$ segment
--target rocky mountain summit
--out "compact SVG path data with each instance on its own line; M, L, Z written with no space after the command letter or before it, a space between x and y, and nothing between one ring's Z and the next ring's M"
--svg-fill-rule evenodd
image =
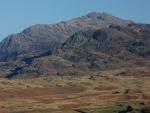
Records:
M1 77L9 78L24 77L29 77L48 76L53 75L66 76L64 75L74 76L85 75L98 72L102 70L106 70L115 69L123 67L143 67L150 68L150 25L146 24L140 24L118 18L105 13L96 13L94 12L82 17L52 25L35 25L30 27L26 29L20 33L11 35L4 39L0 44L0 69Z
M7 61L14 60L19 56L23 54L30 54L28 53L34 54L32 53L37 54L42 53L47 51L51 51L67 40L70 36L79 31L82 30L98 29L106 27L112 24L118 25L125 26L130 23L130 21L126 21L112 16L108 14L102 13L96 13L94 12L82 17L74 19L69 21L63 22L57 23L59 24L47 25L34 25L24 30L20 33L16 34L13 34L4 39L0 44L0 61Z

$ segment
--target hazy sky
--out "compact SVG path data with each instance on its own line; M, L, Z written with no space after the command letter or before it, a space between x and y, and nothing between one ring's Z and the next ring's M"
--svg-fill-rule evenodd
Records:
M104 12L109 13L115 16L121 17L121 18L133 20L137 22L150 23L150 0L0 0L0 40L1 40L8 35L12 33L20 32L21 31L25 28L31 25L36 24L48 24L70 19L84 15L90 12Z

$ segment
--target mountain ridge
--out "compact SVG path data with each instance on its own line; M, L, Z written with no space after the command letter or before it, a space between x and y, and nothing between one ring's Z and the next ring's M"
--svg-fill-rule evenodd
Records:
M54 43L57 43L58 45L62 43L73 34L81 30L92 29L99 29L108 26L112 24L117 24L123 26L128 24L132 22L128 21L126 21L116 17L114 17L108 14L104 13L97 13L93 12L95 13L90 13L85 16L84 16L70 20L65 22L61 22L57 24L53 24L48 25L44 24L45 25L40 24L34 25L30 27L27 28L20 33L10 35L6 38L0 43L0 61L4 61L17 59L16 58L16 56L24 53L40 51L40 52L43 51L51 49L53 49ZM14 54L14 58L8 56L13 56Z

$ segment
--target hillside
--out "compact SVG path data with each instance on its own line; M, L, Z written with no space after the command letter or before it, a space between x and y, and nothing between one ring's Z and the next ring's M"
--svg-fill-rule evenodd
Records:
M69 38L58 48L50 53L46 53L29 57L23 57L23 59L18 59L15 61L9 62L5 62L1 63L1 76L8 78L21 77L28 77L49 76L53 75L66 76L71 76L86 75L92 73L98 72L104 70L108 70L121 68L126 67L140 67L149 68L150 64L149 55L150 57L150 42L149 44L150 39L148 34L143 34L141 27L138 32L131 28L137 26L135 25L128 27L112 26L112 25L107 28L103 28L99 30L95 30L81 31L76 33ZM149 72L149 71L145 73L144 76L149 76ZM126 72L128 76L128 72Z

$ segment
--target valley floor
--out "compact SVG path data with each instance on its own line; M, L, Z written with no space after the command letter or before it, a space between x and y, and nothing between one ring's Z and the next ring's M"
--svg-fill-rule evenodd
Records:
M12 80L0 79L0 113L117 113L121 110L124 110L129 105L133 107L137 111L134 113L141 113L137 110L143 106L150 106L150 77L146 76L118 76L117 72L118 73L122 73L122 70L114 70L110 71L104 71L96 73L93 75L89 75L77 77L61 77L59 76L35 78L31 79L16 79Z

